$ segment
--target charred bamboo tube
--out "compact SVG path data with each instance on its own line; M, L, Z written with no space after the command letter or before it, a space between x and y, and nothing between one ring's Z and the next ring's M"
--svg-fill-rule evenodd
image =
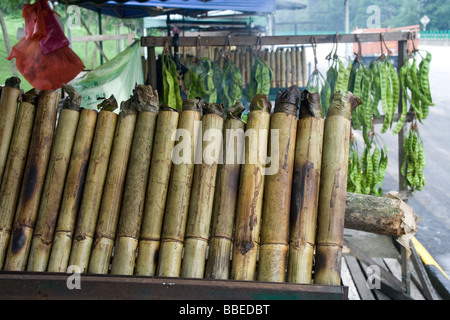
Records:
M201 104L199 99L185 99L183 102L183 110L180 116L178 124L178 132L183 135L175 139L183 139L174 146L174 158L180 155L181 150L183 150L183 161L177 161L172 164L172 172L170 180L164 218L157 272L158 276L179 277L181 270L182 255L184 246L184 239L189 206L194 168L194 163L197 150L201 116Z
M94 239L89 260L88 273L107 274L109 269L114 243L122 197L132 141L136 122L137 112L131 98L129 100L122 102L118 119L111 151L105 183L103 190L102 199L99 211Z
M36 109L38 95L34 91L26 93L22 96L22 100L17 114L5 168L0 191L0 271L3 266L11 233L17 201L19 194L32 132Z
M244 110L242 103L238 102L227 110L227 117L224 123L223 159L223 163L219 164L217 171L217 176L213 207L211 232L208 256L205 273L205 278L222 279L228 279L234 222L239 181L240 167L242 160L245 124L241 119L241 115Z
M142 224L138 246L138 253L135 274L151 276L155 275L158 261L158 256L160 244L161 232L170 176L172 160L172 154L174 147L174 140L172 137L176 132L179 117L179 113L171 108L163 108L158 115L152 153L151 165L148 179Z
M244 163L241 167L239 191L236 210L235 232L232 255L233 256L231 268L230 278L237 280L245 280L254 281L256 273L256 264L259 239L261 214L262 210L265 175L265 162L267 154L268 136L268 132L270 124L270 102L267 95L256 95L251 101L246 128L246 135L249 141L245 143L244 155L245 155Z
M289 249L289 256L287 274L287 282L310 284L312 279L313 258L316 235L318 201L321 169L324 122L321 111L320 98L318 93L310 93L305 90L302 94L296 140L293 181L292 190L290 232Z
M33 233L35 228L41 194L43 189L44 182L50 155L53 139L60 93L55 91L40 91L31 140L20 193L15 216L4 269L10 271L25 271Z
M262 216L261 235L258 268L257 281L284 282L288 250L289 230L289 221L292 179L294 166L294 158L297 124L297 114L300 97L300 91L295 85L283 92L279 91L277 95L274 112L270 121L271 137L269 141L269 146L271 151L272 169L270 175L266 167L266 175ZM278 135L272 135L273 131L277 131Z
M42 194L40 202L36 227L33 235L29 257L28 258L27 271L46 271L50 254L55 227L65 180L75 135L80 113L80 105L82 96L72 87L64 85L65 91L69 93L60 112L57 127L54 138Z
M53 242L50 256L47 271L52 272L66 272L68 266L77 216L81 203L86 175L88 168L90 152L93 144L94 136L98 114L98 110L88 109L82 109L79 117L76 134L74 140L70 160L58 215L58 220L55 228ZM105 110L102 114L102 122L101 126L105 127L105 117L104 113L110 113ZM94 151L93 158L97 156L98 151Z
M1 181L4 171L9 149L14 126L15 119L18 106L18 101L21 93L20 86L20 79L16 77L12 77L7 79L0 95L0 181Z
M114 252L111 269L111 274L120 274L133 275L141 223L145 199L145 194L151 158L157 115L159 110L158 99L158 93L149 86L138 85L135 90L135 104L138 111L129 161L117 231Z
M181 277L192 278L203 278L204 274L212 211L217 171L217 167L221 153L222 143L223 117L223 104L212 103L204 105L202 120L202 161L194 165L194 172L185 237L184 254L181 271Z
M75 265L79 267L82 273L86 273L88 268L92 244L93 240L106 177L115 131L118 116L114 111L117 107L117 101L113 95L110 98L103 101L99 106L99 111L89 163L81 202L76 224L69 261L69 265Z
M323 153L319 194L318 219L316 253L314 272L314 283L326 285L340 285L340 276L341 256L343 244L343 236L345 213L349 147L351 126L350 121L351 113L362 101L350 92L337 91L334 95L325 121L324 130Z

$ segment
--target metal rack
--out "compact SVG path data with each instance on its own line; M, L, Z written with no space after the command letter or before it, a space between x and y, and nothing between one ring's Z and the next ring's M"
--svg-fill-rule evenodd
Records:
M212 37L202 37L201 42L202 46L251 46L257 43L262 46L297 45L311 44L313 39L316 44L335 43L333 42L344 43L394 41L398 41L398 52L397 67L399 70L407 58L407 44L408 40L415 39L415 35L410 32L389 32L385 33L342 34L309 35L289 36L258 36L220 37L216 36ZM157 88L156 65L156 58L155 47L174 46L173 37L141 37L141 46L146 47L148 56L148 71L149 77L147 81L152 87ZM178 47L194 47L197 45L198 37L178 37ZM398 159L403 159L403 143L407 133L405 125L402 130L398 133ZM401 166L401 161L399 161L398 168L399 191L404 192L408 191L403 186L405 179L400 170ZM374 123L378 124L383 122L383 115L381 117L374 119ZM413 114L408 114L405 122L411 122L413 118ZM394 116L394 123L399 119L399 113ZM403 109L400 101L398 107L399 112Z

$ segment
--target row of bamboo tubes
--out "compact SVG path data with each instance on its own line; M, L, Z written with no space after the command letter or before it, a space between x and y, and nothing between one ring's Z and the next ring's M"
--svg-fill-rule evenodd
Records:
M339 93L334 96L334 107L323 120L318 96L293 86L278 95L273 112L267 95L257 95L252 99L246 125L240 118L245 107L239 102L224 112L221 104L203 104L198 99L185 99L182 113L167 106L158 106L158 94L149 86L137 85L131 98L121 104L119 113L113 111L118 107L113 96L103 101L97 110L79 109L80 96L69 86L65 87L69 95L58 113L59 91L29 91L18 101L21 90L5 86L2 90L0 112L15 114L12 126L3 124L0 130L3 154L0 200L0 265L3 270L65 272L69 266L78 266L83 273L112 274L270 281L340 285L340 255L342 250L351 108L360 103L353 95ZM277 170L268 174L267 154ZM228 134L227 129L238 129L238 137L248 136L246 140ZM271 152L276 143L280 152ZM257 162L251 161L255 155L261 156ZM219 137L210 132L224 132Z
M307 64L305 47L278 47L271 49L267 48L259 52L267 62L273 73L271 87L278 88L287 88L294 85L305 88L308 80ZM229 57L241 72L244 87L250 83L252 62L252 58L256 50L252 47L236 47L236 49L229 51ZM195 49L197 48L187 47L180 54L180 62L187 67L194 62L197 56ZM199 51L198 57L206 57L213 61L217 61L222 49L215 47L202 47Z

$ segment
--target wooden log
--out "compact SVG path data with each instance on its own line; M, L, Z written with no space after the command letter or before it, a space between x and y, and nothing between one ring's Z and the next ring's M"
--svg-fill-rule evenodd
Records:
M70 256L74 231L79 208L81 203L86 176L88 168L90 152L92 147L98 114L98 110L88 109L82 109L80 115L71 155L69 166L67 174L56 226L47 271L52 272L66 272Z
M350 122L351 112L362 102L359 98L348 92L339 92L335 93L325 121L324 132L322 165L321 170L321 179L319 193L318 222L317 233L316 260L314 278L314 283L328 285L340 285L340 266L343 243L343 237L345 213L349 147L351 126Z
M150 166L154 135L157 117L159 109L158 93L149 86L139 86L135 89L137 109L139 110L136 121L135 128L127 172L124 191L116 237L114 253L111 269L111 274L123 274L132 275L134 271L135 262L141 223L145 200L145 194Z
M57 114L58 105L60 93L56 91L40 91L31 141L23 178L21 190L18 201L15 217L4 268L5 270L14 271L24 271L26 267L29 252L33 233L35 228L38 211L52 145Z
M267 154L268 136L268 132L270 124L270 102L267 95L256 95L252 100L248 117L246 131L249 141L245 143L245 156L244 163L241 168L239 191L236 213L235 232L235 237L232 254L233 255L230 278L237 280L247 280L251 281L255 280L256 270L256 264L261 223L261 218L265 176L265 162Z
M378 197L347 192L346 197L345 222L345 228L386 235L396 237L400 237L405 234L405 230L402 224L402 220L408 212L405 211L404 203L399 199L388 197ZM416 221L420 220L415 214L414 216ZM408 205L406 208L410 208Z
M111 97L100 104L100 110L97 121L85 184L84 183L83 195L77 219L69 261L69 265L75 265L79 267L82 273L86 273L89 263L90 254L96 226L105 181L117 120L117 115L114 111L117 107L117 102L113 94Z
M23 95L18 112L13 132L0 190L0 226L0 271L3 266L11 233L17 201L19 194L32 132L37 102L37 94L34 90Z
M125 178L137 115L137 111L132 103L130 99L122 102L111 151L105 183L102 196L102 200L98 216L95 234L90 257L88 271L89 273L108 274L113 249L119 214L124 186Z
M138 253L135 274L152 276L155 275L158 261L158 256L160 245L161 232L170 176L174 143L172 138L175 134L179 118L179 114L175 109L169 108L161 110L158 115L152 153L151 165L148 180L141 231L138 246Z
M223 104L212 103L210 104L205 104L203 108L202 125L202 137L201 141L202 147L201 162L194 165L194 172L185 237L184 254L181 271L181 277L190 278L203 278L208 244L216 179L217 168L222 144L223 114Z
M296 141L291 209L289 259L288 263L287 280L289 282L310 284L312 279L313 260L316 234L317 216L322 154L324 122L321 111L320 98L318 93L310 93L305 90L302 94Z
M21 92L19 87L20 83L20 79L16 77L13 77L6 80L5 85L1 91L0 100L0 181L1 181L4 171L9 149L14 126L15 119L19 102L18 102Z
M55 134L45 180L39 208L36 226L33 236L27 267L27 271L46 271L59 210L62 195L72 149L80 113L80 105L82 97L74 88L64 85L65 91L69 93L59 114L58 122Z
M158 276L180 277L185 235L194 170L194 163L196 156L198 141L200 130L199 124L201 117L201 101L198 99L185 99L183 102L183 110L180 116L178 124L178 130L179 136L175 137L179 142L175 146L175 152L174 156L179 156L183 149L183 161L178 161L173 163L164 218L157 272ZM189 156L187 153L189 149Z
M244 134L245 124L241 119L241 115L244 110L243 104L239 101L227 110L227 117L224 123L223 159L223 163L219 164L217 173L216 190L215 190L210 241L208 256L205 272L205 278L220 279L229 279L229 270L235 213L239 182L240 168L242 161L242 157L244 142Z

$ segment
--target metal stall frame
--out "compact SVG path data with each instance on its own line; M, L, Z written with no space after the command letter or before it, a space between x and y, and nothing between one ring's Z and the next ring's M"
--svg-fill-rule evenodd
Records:
M333 42L344 43L394 41L398 41L398 58L397 69L399 70L403 65L407 58L407 41L415 39L415 33L409 32L364 33L360 34L338 34L310 35L288 36L221 36L201 36L201 45L206 47L211 46L219 47L224 46L253 46L257 43L261 46L304 45L311 45L313 37L316 44L335 43ZM146 47L148 55L147 65L149 78L148 76L147 83L154 88L157 88L156 57L155 48L167 45L170 47L174 45L173 37L148 37L141 37L141 46ZM192 36L190 37L178 37L178 47L194 47L198 45L198 37ZM398 134L398 158L403 159L403 143L407 132L405 124ZM400 174L401 164L400 160L398 166L399 191L406 192L407 190L402 186L406 178ZM394 117L394 122L398 121L402 107L400 98L397 112ZM384 115L374 119L374 124L378 124L383 123ZM413 121L413 113L408 113L405 123Z

